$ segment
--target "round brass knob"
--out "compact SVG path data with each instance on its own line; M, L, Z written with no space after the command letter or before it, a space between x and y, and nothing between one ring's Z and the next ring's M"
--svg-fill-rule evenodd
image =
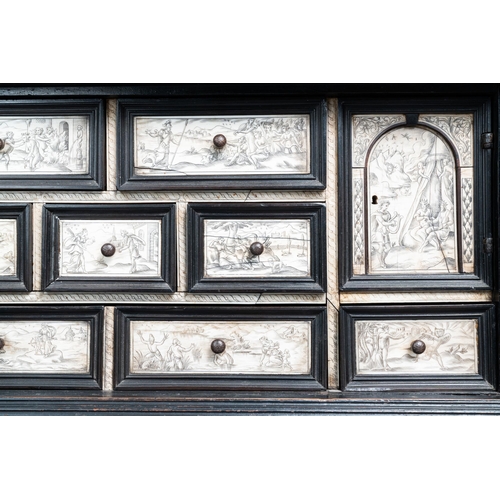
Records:
M109 243L105 243L101 248L101 252L103 256L109 257L115 254L116 250L115 246Z
M1 139L0 140L0 150L4 148L5 144L5 141Z
M253 255L257 256L262 254L264 250L264 246L262 243L258 242L255 242L250 245L250 251Z
M1 338L0 339L0 351L2 350L5 345L5 341Z
M417 354L421 354L424 352L426 348L426 344L421 340L416 340L411 344L411 348L414 353Z
M219 148L223 148L226 144L227 142L226 137L222 134L218 134L213 137L213 142L215 147Z
M219 339L215 339L211 344L211 350L216 354L220 354L225 351L226 346L225 342L223 340Z

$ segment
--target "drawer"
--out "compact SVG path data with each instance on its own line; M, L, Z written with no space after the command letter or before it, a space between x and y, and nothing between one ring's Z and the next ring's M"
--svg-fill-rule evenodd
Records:
M24 388L67 389L71 388L86 389L101 389L102 374L103 308L95 306L63 307L46 306L1 306L0 311L0 388Z
M174 292L176 284L176 259L175 204L141 204L139 209L133 204L95 204L44 205L44 247L42 280L46 291L151 291Z
M152 101L120 99L118 103L118 165L120 165L118 190L234 189L324 189L326 185L326 158L323 138L326 130L326 102L319 99L291 99L278 101L264 100L218 100L190 99L187 103L176 100L158 100Z
M0 204L0 291L11 291L24 292L31 291L32 287L32 249L31 226L31 204Z
M347 390L366 390L374 388L381 390L413 389L424 390L449 388L455 390L492 390L496 379L494 368L493 343L491 337L491 327L493 323L494 306L486 304L471 304L459 306L441 305L347 306L341 307L342 371L343 384Z
M234 203L215 204L188 204L188 240L189 286L190 292L215 292L219 291L242 292L297 292L324 293L326 268L325 206L320 204Z
M0 184L3 190L102 190L105 185L105 170L104 166L105 142L104 138L105 124L105 101L100 99L73 99L69 100L39 99L37 100L12 100L0 102L0 121L2 128L0 139Z
M303 306L298 313L294 308L280 307L228 307L186 306L182 307L118 307L115 318L117 354L116 361L116 389L164 389L185 388L214 389L232 388L265 389L315 389L324 388L326 383L326 311L324 307Z

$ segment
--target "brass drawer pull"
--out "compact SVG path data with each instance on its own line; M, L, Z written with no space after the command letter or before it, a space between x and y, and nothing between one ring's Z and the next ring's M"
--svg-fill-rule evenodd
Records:
M220 354L224 352L226 347L226 345L224 341L220 339L215 339L211 344L211 348L212 352L216 354Z
M101 252L103 256L110 257L114 255L116 251L116 250L115 246L110 243L105 243L101 248Z
M218 134L213 137L213 142L215 147L221 149L219 148L223 148L226 145L227 141L226 137L222 134Z
M253 255L257 256L262 254L264 250L264 246L262 243L258 242L255 242L250 245L250 251Z
M425 351L426 347L426 344L421 340L417 340L413 342L411 346L412 351L416 354L421 354Z

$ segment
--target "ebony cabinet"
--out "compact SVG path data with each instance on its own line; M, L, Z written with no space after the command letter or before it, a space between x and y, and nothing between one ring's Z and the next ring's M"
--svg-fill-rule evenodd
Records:
M72 412L168 413L467 413L499 413L497 332L498 260L498 85L305 85L284 87L280 85L166 85L0 88L0 117L4 120L0 144L0 413Z

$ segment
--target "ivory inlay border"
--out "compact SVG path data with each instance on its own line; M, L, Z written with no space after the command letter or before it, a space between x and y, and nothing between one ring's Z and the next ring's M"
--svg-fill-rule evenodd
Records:
M104 348L103 377L103 391L111 391L113 388L113 367L114 359L113 361L114 341L114 317L115 307L104 307L104 330L103 334Z
M492 292L487 291L485 292L408 292L400 293L396 292L380 293L358 293L344 292L340 293L340 304L371 303L426 303L441 302L445 303L458 302L490 302L494 299Z

